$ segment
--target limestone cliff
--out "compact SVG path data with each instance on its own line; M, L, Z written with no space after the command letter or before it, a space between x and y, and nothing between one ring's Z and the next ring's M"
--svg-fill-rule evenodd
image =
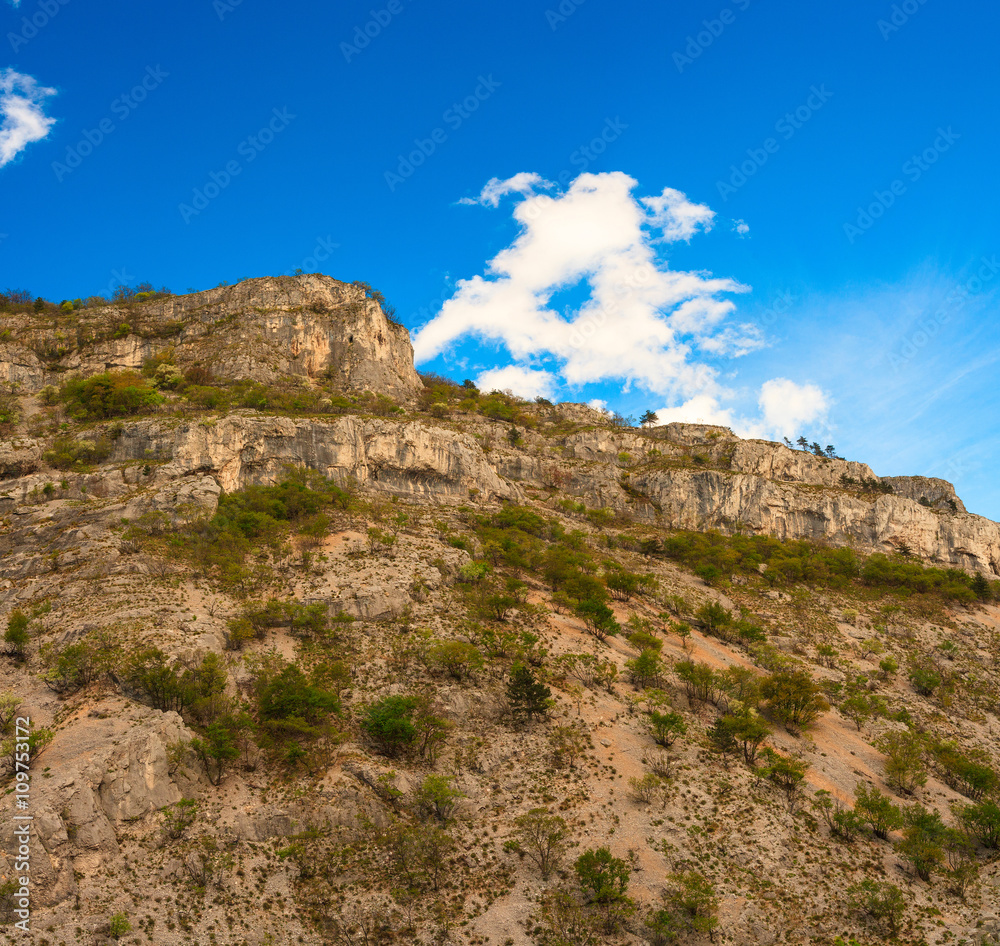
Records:
M0 382L17 383L22 391L32 392L71 373L86 375L107 370L141 368L145 359L168 350L181 371L198 364L219 379L271 382L289 378L311 379L326 375L345 390L369 390L407 401L419 391L420 383L413 366L412 346L406 328L390 321L375 301L366 298L363 289L320 275L250 279L231 286L133 304L80 310L64 316L26 314L3 319L12 339L0 347Z

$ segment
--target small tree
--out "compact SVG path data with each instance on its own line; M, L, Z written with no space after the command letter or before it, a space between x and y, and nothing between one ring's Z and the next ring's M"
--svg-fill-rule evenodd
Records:
M642 427L648 427L655 426L659 420L658 415L653 411L648 409L639 417L639 422Z
M761 690L763 698L773 715L788 728L793 727L806 727L830 707L822 695L820 687L806 671L778 671L764 680Z
M886 754L885 768L886 782L901 794L911 795L919 787L925 785L927 780L926 767L923 756L923 743L918 735L909 731L893 731L883 735L875 744L878 749Z
M417 740L417 729L413 721L412 716L418 704L418 698L410 696L392 695L377 701L366 708L361 720L361 729L384 755L394 757Z
M22 704L22 699L11 691L0 693L0 736L6 735L10 728Z
M551 691L548 687L537 681L530 667L517 660L512 666L506 689L507 698L511 714L516 722L529 722L536 716L545 715L549 710Z
M660 712L652 709L649 713L649 720L650 730L655 742L665 748L669 748L676 740L680 736L687 732L687 727L683 718L678 712Z
M454 780L451 776L437 775L428 775L414 796L413 803L417 812L427 817L433 816L439 821L446 824L451 821L461 799L467 797L463 792L454 786Z
M614 857L606 846L584 852L575 862L574 867L581 888L587 896L590 903L594 904L605 914L605 932L612 932L619 921L631 911L633 905L626 894L629 885L631 869L624 860Z
M224 721L217 721L207 726L205 738L193 738L189 744L202 762L210 782L214 785L220 784L228 764L240 755L232 732Z
M718 915L719 899L711 882L698 871L671 874L672 886L663 893L664 907L647 917L646 923L655 944L666 944L674 942L681 936L708 933L712 935L719 922Z
M649 686L659 685L664 669L664 663L657 650L653 648L648 648L643 650L637 658L626 661L626 668L629 673L630 679L636 689L644 689Z
M588 739L584 732L572 725L556 726L549 737L549 744L552 751L553 758L557 765L566 764L572 771L575 767L577 759L582 756L587 746Z
M603 642L609 636L617 635L620 630L620 626L616 620L612 609L603 602L598 600L589 599L580 602L575 609L576 615L583 620L587 629L594 637Z
M123 911L112 915L109 919L109 934L113 939L117 940L132 931L132 926L127 916Z
M922 665L917 665L912 668L909 675L910 682L917 693L923 696L931 696L941 684L941 676L934 668Z
M764 770L765 777L785 793L790 811L795 809L808 766L808 762L781 755L768 748L768 764Z
M855 814L870 826L876 837L887 839L890 831L900 828L904 822L899 808L892 803L891 799L874 787L869 788L865 783L859 782L855 787Z
M567 827L563 818L553 815L543 808L535 808L515 819L515 835L521 848L537 867L543 879L547 879L552 870L557 867L566 849Z
M11 613L8 619L4 640L7 646L8 655L21 662L26 659L28 646L30 642L29 625L29 617L22 611L18 609Z
M987 849L994 850L1000 850L1000 805L993 801L984 801L977 804L966 804L956 806L955 811L956 816L964 831L970 836L974 838Z
M869 879L848 888L848 907L893 936L898 932L905 912L905 898L903 892L896 886L887 882L874 881Z
M647 772L641 777L630 777L629 786L636 800L644 804L650 804L658 794L664 790L665 786L664 779L654 772Z
M853 693L840 702L838 708L842 715L852 720L855 724L859 732L872 716L872 707L870 699L863 693Z
M930 882L931 872L937 869L946 860L943 844L947 834L947 830L938 813L929 811L918 803L904 812L905 831L903 840L898 849L901 855L912 864L917 875L926 882Z

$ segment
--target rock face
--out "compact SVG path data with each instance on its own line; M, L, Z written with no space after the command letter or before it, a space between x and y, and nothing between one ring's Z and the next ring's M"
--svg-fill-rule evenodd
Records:
M34 836L31 868L40 907L60 902L76 892L75 871L92 871L103 865L113 864L119 856L118 831L124 822L150 814L180 800L183 794L168 769L167 746L193 735L176 713L163 713L119 700L112 701L58 733L45 752L46 763L54 774L51 779L35 778L32 783L32 804ZM0 828L0 849L10 852L12 822Z
M469 435L419 422L405 422L353 416L338 417L329 421L260 416L251 412L236 412L216 421L189 423L170 427L150 421L126 426L115 443L114 461L139 460L152 455L168 461L156 469L153 484L202 473L213 475L224 490L231 491L253 483L271 483L282 477L290 467L313 469L332 479L353 480L377 490L431 501L468 500L470 489L478 489L484 499L515 498L519 492L498 475L475 440Z
M15 341L0 347L0 381L17 382L23 391L35 391L67 372L85 375L112 369L139 369L147 358L170 349L176 364L182 371L199 364L218 378L272 382L289 378L311 379L326 375L344 390L379 392L404 401L413 397L422 387L413 365L412 346L406 328L388 320L380 307L359 288L322 275L252 279L230 286L133 305L79 310L72 330L50 319L10 318ZM47 371L39 355L50 365Z
M879 480L867 464L819 457L772 442L738 439L727 428L673 424L642 434L614 428L587 428L562 438L563 468L571 478L569 488L585 497L589 504L629 510L638 519L676 529L714 529L729 533L742 529L789 539L807 539L857 547L861 551L907 551L927 561L979 571L990 577L1000 576L1000 524L968 513L949 482L923 477L881 477L892 492L870 495L846 483ZM545 478L538 464L512 464L522 478Z

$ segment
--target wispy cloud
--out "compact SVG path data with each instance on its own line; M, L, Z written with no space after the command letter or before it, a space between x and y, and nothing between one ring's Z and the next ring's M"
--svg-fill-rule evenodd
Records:
M45 99L56 94L54 89L40 86L34 78L7 68L0 71L0 164L0 168L12 161L31 143L42 140L47 136L55 120L44 113Z

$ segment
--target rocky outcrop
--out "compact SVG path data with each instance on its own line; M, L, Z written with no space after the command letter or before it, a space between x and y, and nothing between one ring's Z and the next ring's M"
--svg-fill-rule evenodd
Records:
M249 279L235 285L132 305L80 310L72 315L72 325L63 326L59 318L6 317L14 329L14 342L0 347L0 380L18 381L23 391L34 391L68 373L87 375L107 370L140 368L146 359L170 349L174 363L183 371L198 364L219 379L273 382L290 379L329 379L345 391L370 391L406 401L420 392L421 384L413 366L412 346L406 328L389 320L376 302L366 298L363 289L320 275ZM36 352L43 353L49 365L48 371Z
M8 390L29 391L37 390L45 384L46 370L44 365L33 351L21 345L0 343L0 386Z
M862 551L905 551L928 561L1000 576L1000 524L968 513L949 482L925 477L879 477L864 463L819 457L772 442L738 439L727 428L672 424L642 435L629 429L590 426L561 438L563 463L509 455L499 461L500 471L514 479L544 481L557 467L566 479L565 487L583 497L588 505L625 510L640 520L670 528L731 532L740 529L791 539L805 539L852 546ZM880 480L891 488L890 493L864 492L856 484Z
M53 778L34 778L32 784L33 839L31 869L37 906L56 904L76 891L75 870L91 872L116 860L119 855L118 828L125 822L144 817L180 800L183 793L168 768L167 749L170 744L193 736L176 713L162 713L117 699L89 713L58 733L36 762L37 771L52 771ZM12 851L11 823L0 826L0 848L6 852Z
M42 456L42 445L38 440L26 439L20 439L0 441L0 481L25 476L37 470Z
M115 443L115 461L140 460L152 454L167 461L153 472L152 485L195 474L211 474L224 490L231 491L253 483L271 483L284 476L289 468L313 469L328 477L419 500L446 501L468 500L470 489L477 489L485 500L517 497L517 491L500 478L475 440L467 434L423 423L345 416L328 421L263 416L242 411L215 420L187 423L172 427L150 421L127 425Z

